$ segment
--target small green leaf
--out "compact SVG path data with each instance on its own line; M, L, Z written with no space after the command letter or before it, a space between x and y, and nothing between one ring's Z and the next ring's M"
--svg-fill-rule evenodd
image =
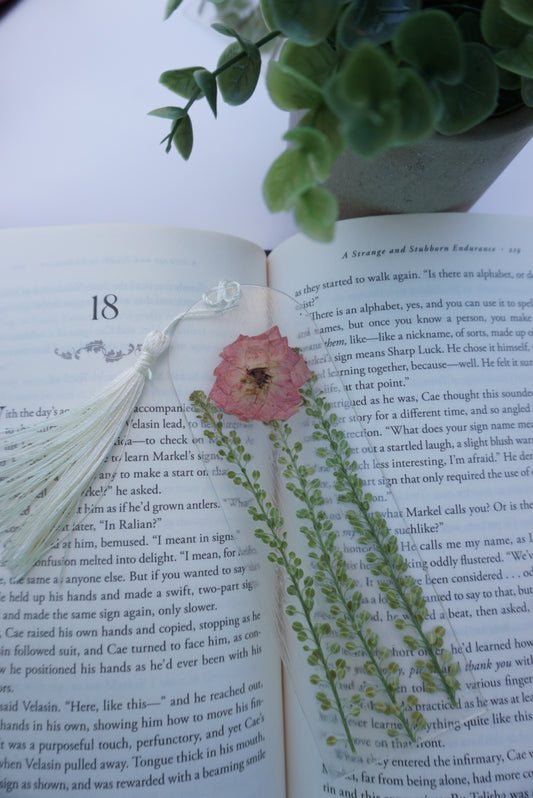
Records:
M175 93L189 100L193 94L199 91L198 86L194 78L194 74L203 67L195 66L183 69L169 70L162 73L159 80L161 84Z
M389 41L394 31L407 16L418 10L419 6L419 0L374 0L370 2L348 4L341 17L338 24L338 38L343 47L349 50L354 49L356 45L364 39L379 44Z
M324 105L320 105L306 113L299 123L299 126L306 127L311 127L327 136L332 159L335 159L345 151L345 142L339 126L339 119ZM327 449L326 454L320 456L327 456Z
M175 120L185 115L186 113L184 109L179 107L167 106L168 107L163 107L150 111L148 115L156 116L157 117Z
M182 0L167 0L165 11L164 19L167 19L181 4Z
M212 29L221 34L229 37L238 39L239 35L237 31L233 28L225 24L221 23L213 23L211 26Z
M266 4L276 27L281 29L287 37L302 45L308 46L316 44L327 37L333 27L339 8L341 0L269 0Z
M488 117L496 107L498 94L498 73L490 51L483 45L472 43L465 45L466 61L464 80L458 86L447 86L442 84L439 89L443 104L440 116L436 125L437 130L446 135L454 135L464 132Z
M521 40L527 32L527 27L515 19L504 11L500 0L485 0L481 13L481 31L486 42L491 46L497 48L515 47Z
M291 129L284 135L284 139L292 143L304 153L308 156L310 165L318 181L321 182L325 181L330 175L332 163L332 158L327 137L322 133L312 128L299 126Z
M279 56L279 62L294 70L321 88L326 83L335 69L338 62L338 56L329 44L324 42L312 47L304 47L289 40L284 45Z
M392 144L397 123L397 108L394 64L389 56L378 46L363 42L347 58L342 72L330 82L325 97L331 109L341 118L341 130L347 144L357 156L365 158L374 157Z
M237 58L235 63L221 71L217 79L219 89L225 102L234 106L243 104L251 97L256 87L260 73L261 65L260 58L255 58L244 52L238 42L232 42L224 51L218 61L217 69L221 70L225 63Z
M260 0L260 11L266 26L268 30L272 31L276 29L276 23L275 23L271 6L271 0Z
M274 162L266 174L263 184L263 196L270 211L275 212L292 209L299 194L315 185L316 181L311 167L305 154L295 148L291 148L282 153Z
M242 50L255 60L260 61L260 52L255 43L246 38L241 36L237 30L224 24L214 23L211 27L215 30L223 35L235 38L240 45Z
M338 78L340 91L346 102L362 107L378 109L382 103L387 102L393 99L395 90L394 81L394 66L392 61L382 48L368 43L363 43L348 56L344 67Z
M309 108L321 102L322 94L316 84L294 69L274 60L269 65L267 72L267 87L273 102L283 110L292 110Z
M326 242L333 240L335 225L338 215L338 207L337 200L331 192L324 187L313 187L298 196L295 208L295 219L300 229L311 238L320 241Z
M509 15L527 25L533 25L533 5L531 4L531 0L501 0L501 6Z
M522 78L521 95L524 102L528 107L533 107L533 79Z
M193 134L191 121L188 114L181 118L181 119L178 123L177 129L173 137L173 143L182 157L187 161L190 156L193 145Z
M437 9L427 9L408 17L395 32L393 43L394 50L397 56L413 66L429 79L436 79L448 84L456 84L463 78L464 60L463 43L459 29L450 14Z
M495 62L501 67L529 79L533 79L533 29L522 40L518 46L501 52L496 54L494 58Z
M207 70L202 68L195 71L193 77L198 87L204 95L215 117L217 114L217 85L216 80L212 73Z
M499 75L499 81L500 89L504 89L510 91L520 91L522 80L521 76L498 67Z

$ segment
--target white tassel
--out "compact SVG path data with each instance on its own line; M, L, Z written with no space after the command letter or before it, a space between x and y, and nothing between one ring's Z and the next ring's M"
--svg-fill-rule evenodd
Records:
M120 375L103 390L79 408L67 412L51 425L45 424L3 437L4 460L0 472L0 531L10 533L3 553L2 562L18 580L23 578L33 566L61 537L77 509L81 498L85 494L120 435L141 395L147 378L151 376L150 368L169 345L170 333L180 319L187 314L181 314L163 332L155 331L147 335L135 364ZM210 308L209 313L222 311L238 303L240 296L240 285L231 282L221 284L204 295L204 301ZM206 311L193 311L191 315L205 315Z
M42 555L55 543L59 535L75 512L81 499L114 445L140 396L152 365L167 347L170 339L164 333L152 332L146 337L136 363L120 375L103 390L82 406L66 413L53 425L41 425L32 429L30 435L26 429L8 437L8 446L16 445L2 471L3 478L0 484L0 500L2 523L5 529L18 522L21 513L28 512L10 537L3 552L4 563L16 578L22 578ZM46 498L34 501L46 488Z

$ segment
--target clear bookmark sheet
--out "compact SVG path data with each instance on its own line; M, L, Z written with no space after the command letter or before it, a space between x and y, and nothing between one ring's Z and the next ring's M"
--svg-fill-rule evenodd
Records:
M464 708L483 704L475 699L463 655L450 655L460 647L432 584L429 570L413 541L357 414L357 401L349 399L317 328L304 308L289 296L263 287L243 286L239 306L218 315L192 319L176 328L169 353L171 376L179 399L185 410L192 441L207 472L249 578L253 581L267 622L275 628L280 654L289 677L288 689L294 690L330 776L348 775L362 764L387 757L390 747L406 748L453 731L484 711ZM204 419L190 396L199 391L207 398L215 382L214 370L221 361L222 350L242 336L257 337L274 327L302 355L315 377L300 389L313 393L287 421L268 423L256 420L242 421L202 398ZM260 374L256 372L258 391L264 387L270 365L266 361ZM357 460L365 460L365 469L359 473ZM409 566L401 554L409 550Z

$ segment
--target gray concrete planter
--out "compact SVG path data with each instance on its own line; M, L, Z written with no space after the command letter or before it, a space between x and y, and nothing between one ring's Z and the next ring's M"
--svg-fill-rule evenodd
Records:
M393 149L370 161L361 160L349 152L336 162L331 178L327 183L339 200L340 218L395 213L413 213L443 211L466 211L474 204L531 138L533 134L533 109L524 108L504 116L488 120L467 133L451 137L436 135L418 145Z

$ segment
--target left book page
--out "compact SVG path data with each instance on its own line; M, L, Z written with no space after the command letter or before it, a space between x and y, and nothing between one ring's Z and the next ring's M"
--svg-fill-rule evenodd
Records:
M165 355L157 363L128 428L84 498L68 537L51 549L23 581L17 582L0 566L0 794L20 796L80 791L87 795L163 796L202 797L216 789L221 796L280 798L285 795L280 670L277 648L261 620L261 611L208 478L201 446L186 422L182 397L176 395ZM222 278L263 285L266 279L264 251L247 242L221 235L163 227L87 226L0 232L0 327L2 334L0 412L1 431L16 430L53 419L98 391L134 361L136 350L148 331L162 328ZM181 322L195 325L202 336L201 319Z

